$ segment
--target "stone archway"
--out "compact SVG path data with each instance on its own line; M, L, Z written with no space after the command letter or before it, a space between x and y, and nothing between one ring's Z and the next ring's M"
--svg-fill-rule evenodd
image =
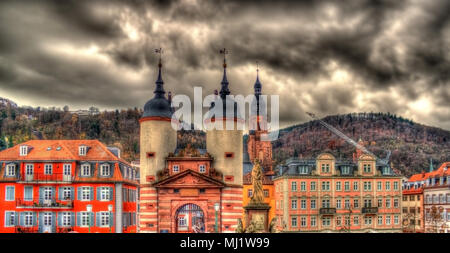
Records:
M183 205L176 210L175 217L175 233L204 233L206 228L205 223L205 215L201 207L195 204L189 203Z

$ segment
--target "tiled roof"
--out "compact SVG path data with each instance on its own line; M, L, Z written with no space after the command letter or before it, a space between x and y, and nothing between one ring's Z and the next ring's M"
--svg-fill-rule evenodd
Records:
M408 182L413 182L427 180L425 179L431 178L445 176L450 176L450 162L443 162L439 168L431 172L426 173L424 172L417 174L415 174L409 178Z

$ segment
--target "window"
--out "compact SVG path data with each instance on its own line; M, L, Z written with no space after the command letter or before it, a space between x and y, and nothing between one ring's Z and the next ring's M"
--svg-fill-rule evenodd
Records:
M322 200L322 208L330 208L330 200L329 199L326 199Z
M330 171L330 164L322 164L321 167L322 173L329 173Z
M172 170L173 168L172 172L173 170L173 173L175 173L179 172L179 165L173 165Z
M391 190L390 189L390 182L386 182L385 185L386 192L387 191Z
M354 182L353 186L353 190L356 191L358 190L358 182Z
M199 172L201 173L205 173L206 171L206 166L204 165L199 165Z
M265 189L263 191L265 199L266 198L270 197L269 196L269 190ZM203 191L205 190L204 188Z
M341 169L341 174L344 175L349 175L350 173L350 167L348 166L343 166Z
M345 224L346 226L350 226L350 217L349 216L345 216L344 220L345 218Z
M371 171L371 164L364 164L363 167L364 173L370 173Z
M311 209L315 209L316 207L316 200L315 199L311 199L310 201Z
M407 202L408 200L407 196L405 194L403 197L403 201Z
M394 224L397 225L399 224L399 217L400 216L396 215L394 217Z
M25 186L24 189L24 200L27 201L32 201L33 199L33 186Z
M33 226L33 220L34 216L33 212L25 212L24 215L24 226L29 227Z
M329 191L330 189L330 182L326 181L328 182L322 182L322 191Z
M110 187L100 187L100 200L102 201L109 200L113 199L111 197L111 192Z
M44 212L43 215L43 222L44 220L43 225L46 226L52 226L52 213L50 212Z
M85 146L79 146L79 155L81 156L85 156L87 152L87 147Z
M295 192L296 190L297 192L297 182L291 182L291 191Z
M446 194L446 199L447 203L450 203L450 194ZM419 197L419 196L418 195L418 197Z
M53 171L52 170L52 164L45 164L44 167L44 174L47 175L52 175Z
M6 176L9 177L14 177L16 175L15 166L16 168L15 164L8 164L6 167Z
M354 208L359 208L359 200L358 199L354 199Z
M29 176L34 174L34 165L32 164L26 164L25 170L25 174Z
M307 225L306 217L301 217L301 227L306 227Z
M308 167L306 166L299 166L298 169L299 169L299 173L302 174L308 174Z
M379 215L377 219L378 224L377 222L378 225L382 225L383 223L383 216L381 215Z
M392 216L388 215L386 217L386 225L391 225L391 217Z
M184 216L180 216L178 220L178 226L180 227L187 226L186 217Z
M398 190L399 186L399 184L396 180L393 184L393 186L394 190Z
M233 158L234 157L234 153L232 152L226 152L225 155L226 158Z
M379 181L377 183L377 190L380 191L382 190L382 183L383 182Z
M301 209L306 209L306 199L302 199L301 202Z
M341 199L337 199L336 202L336 207L337 209L341 209Z
M10 227L16 225L16 213L11 211L6 211L5 214L5 227Z
M72 187L61 187L62 191L61 193L61 189L59 194L63 194L61 196L62 200L67 200L72 199Z
M336 218L336 226L341 226L341 217L339 216L337 217Z
M371 191L371 182L364 182L364 191Z
M301 191L306 191L306 182L301 182Z
M71 164L64 164L63 167L63 174L66 176L70 176L71 174L71 166L72 168Z
M81 166L81 176L90 176L91 172L90 171L90 164L84 164L82 165Z
M396 198L394 200L394 208L398 208L399 206L399 200L400 199Z
M390 172L389 167L383 167L383 174L386 175L390 174Z
M331 225L331 218L329 217L323 217L322 220L322 226L323 226L327 227Z
M382 208L382 198L380 198L379 197L377 206L380 208Z
M7 201L14 201L15 199L15 187L13 186L6 186L6 190L5 199Z
M445 199L443 194L439 194L439 200L441 204L445 204Z
M110 212L99 212L98 215L100 216L98 220L99 220L100 224L98 225L101 227L109 227L110 225Z
M349 191L350 189L350 182L346 181L344 184L344 189L345 191Z
M102 164L100 167L100 172L101 176L106 176L104 177L110 176L111 172L110 174L111 170L110 172L110 165L108 164Z
M341 182L336 182L336 191L341 191Z
M293 210L297 209L297 201L298 200L295 199L291 200L291 209L293 209Z
M28 152L28 147L24 145L25 146L20 146L20 156L26 156Z
M372 217L368 216L367 215L364 219L365 225L372 225Z
M317 217L313 216L311 218L311 227L315 227L316 225L316 218Z
M349 209L350 207L350 200L349 199L345 199L344 202L344 207L345 209Z
M89 223L90 219L90 215L91 216L89 212L81 212L79 213L80 215L80 226L83 227L88 227L90 222Z
M91 187L81 187L79 188L81 192L80 196L81 194L81 198L80 200L86 201L91 200L92 196L91 195Z
M357 216L356 215L353 219L353 223L354 225L358 225L359 223L359 217Z
M386 208L391 208L391 203L390 198L386 198L386 206L385 204Z
M291 217L291 227L297 227L297 217Z
M51 187L43 187L43 200L48 200L46 201L52 200L53 194L53 188Z
M317 190L316 189L316 182L311 182L310 186L310 190L313 191Z
M248 189L248 197L252 197L252 189Z
M62 212L61 215L61 220L62 224L61 224L63 227L67 227L72 225L72 214L69 212Z

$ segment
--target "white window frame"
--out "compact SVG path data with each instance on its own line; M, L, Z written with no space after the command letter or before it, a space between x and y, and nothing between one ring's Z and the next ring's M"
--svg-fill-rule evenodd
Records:
M79 156L86 156L87 152L87 146L81 145L83 146L79 146Z
M378 215L377 222L378 225L383 225L383 216L382 215Z
M91 188L86 186L82 186L80 190L81 190L81 201L90 201L92 196L91 195Z
M310 202L311 209L316 209L317 206L316 199L311 199Z
M303 181L300 183L301 187L301 191L306 191L306 182Z
M297 199L292 199L291 202L291 208L292 210L296 210L297 208Z
M298 223L297 218L298 217L294 216L292 217L291 218L291 227L297 227Z
M24 212L24 223L23 223L25 227L33 227L34 213L32 212Z
M109 227L110 225L110 212L99 212L100 218L99 217L100 223L100 227Z
M5 221L4 227L13 227L15 226L17 217L16 216L17 212L13 211L5 211ZM8 222L6 219L7 215L6 215L7 213L11 213L10 218L10 219ZM8 224L9 222L9 226Z
M307 227L307 218L304 216L302 216L301 219L301 227Z
M301 209L304 210L307 208L307 200L305 199L301 199Z
M110 175L110 165L108 164L101 164L100 167L100 175L104 177L109 177Z
M355 225L359 225L359 216L354 216L353 220L353 224Z
M80 214L80 221L82 223L78 225L81 227L89 227L90 219L90 212L87 212L86 211L78 213Z
M21 146L20 147L20 156L26 156L28 153L28 146L24 145L23 145Z
M202 173L206 173L206 166L204 164L200 164L202 165L199 165L199 172Z
M329 217L322 217L322 226L325 227L330 227L331 225L331 218Z
M341 183L342 182L338 181L336 183L336 191L341 191L342 190L341 187Z
M34 164L28 163L25 166L25 175L33 175L34 173Z
M58 224L62 227L70 227L72 224L72 216L70 212L62 212L61 214L60 212L62 224Z
M173 165L172 168L172 172L174 173L178 173L180 171L179 166L180 165Z
M12 163L11 164L7 164L5 169L6 171L6 176L8 177L12 177L16 176L16 165Z
M44 175L52 175L53 173L53 165L51 164L45 164L44 167Z
M88 177L91 176L91 165L87 163L83 163L85 164L82 164L80 170L81 168L81 172L80 175L84 177Z
M298 182L295 181L291 182L291 190L292 192L296 192L297 190L297 183Z
M5 185L5 201L15 201L15 186L11 185L7 185L6 187ZM8 189L13 189L13 199L8 199Z
M317 218L315 216L311 216L311 227L316 227L317 223L317 219L316 221Z
M100 190L100 200L103 201L109 201L111 197L110 195L110 191L109 187L101 187Z
M316 182L311 182L310 185L310 191L316 191Z
M71 187L63 187L62 190L63 191L59 193L62 194L62 200L71 199L73 198L72 194L72 190ZM67 197L68 195L68 199Z

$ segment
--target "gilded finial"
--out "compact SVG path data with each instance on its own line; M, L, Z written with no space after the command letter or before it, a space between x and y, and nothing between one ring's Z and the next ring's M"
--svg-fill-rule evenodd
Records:
M162 66L162 61L161 57L162 59L162 55L163 51L162 48L158 48L160 49L155 49L155 53L158 53L159 55L159 60L158 67L161 68Z
M224 59L223 66L225 68L227 67L226 62L226 54L228 54L228 50L225 48L224 48L220 50L220 53L224 55Z

